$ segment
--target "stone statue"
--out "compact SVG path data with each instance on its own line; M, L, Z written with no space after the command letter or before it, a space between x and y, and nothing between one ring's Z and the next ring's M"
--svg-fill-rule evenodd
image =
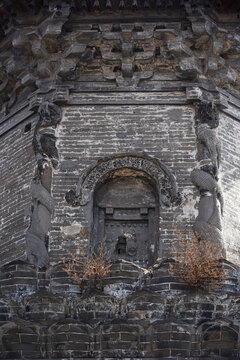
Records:
M54 167L56 167L58 163L58 151L56 147L56 138L54 134L56 126L60 123L62 114L60 108L54 104L47 102L45 102L40 105L38 113L39 113L39 121L38 121L34 132L33 145L34 151L36 155L39 165L46 159L49 159Z
M191 179L194 185L197 186L200 192L200 200L198 206L198 215L193 226L194 234L199 240L210 241L218 246L219 246L221 256L224 256L221 220L221 216L223 213L223 196L220 185L218 182L218 172L221 160L221 147L214 128L219 123L216 114L216 110L212 103L203 102L199 105L196 116L197 125L196 132L198 141L203 145L208 152L211 164L202 166L193 170L191 174Z
M51 217L54 211L54 201L51 194L52 168L55 168L58 164L58 151L56 147L56 138L54 134L56 127L61 122L61 109L53 103L45 102L40 105L38 112L40 116L34 132L33 143L33 148L36 156L37 166L36 176L33 180L31 186L32 205L31 216L31 223L26 233L27 253L27 257L30 263L34 264L40 267L46 267L48 263L48 257L47 246L48 236L47 234L49 230Z
M198 140L202 142L206 147L209 153L214 169L215 174L217 174L220 165L221 157L221 148L220 143L216 135L216 131L215 130L210 128L210 126L206 123L202 124L199 124L196 131Z

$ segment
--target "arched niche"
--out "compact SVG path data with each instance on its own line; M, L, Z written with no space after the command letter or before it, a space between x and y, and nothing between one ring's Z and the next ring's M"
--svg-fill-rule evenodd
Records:
M81 205L88 221L91 235L91 243L93 247L97 246L106 235L109 253L112 259L124 259L133 261L148 266L154 263L157 257L161 255L161 249L159 235L159 213L161 208L175 206L180 203L180 196L177 190L176 181L175 177L165 164L158 160L145 155L139 154L124 153L101 159L85 170L80 177L75 190L71 190L66 193L66 199L69 205L77 207ZM124 231L124 226L126 230L135 228L135 236L133 231Z
M144 155L128 153L118 154L108 158L101 159L94 164L83 171L78 181L75 191L71 190L66 193L66 201L72 206L84 206L92 201L94 191L99 184L102 183L104 178L114 171L126 168L142 171L150 176L154 181L158 190L159 200L160 204L167 207L177 205L181 202L180 194L177 191L176 181L175 177L165 164L158 160Z
M155 261L159 253L159 197L156 185L151 177L142 171L126 168L110 172L96 188L93 195L93 227L92 238L93 246L96 247L105 239L105 245L109 255L112 260L118 260L122 259L135 262L147 266Z

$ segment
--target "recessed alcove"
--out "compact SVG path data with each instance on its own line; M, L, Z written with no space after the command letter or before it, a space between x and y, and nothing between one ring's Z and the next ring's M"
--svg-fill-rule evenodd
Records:
M93 246L96 247L105 239L105 246L109 255L112 260L117 260L124 259L128 261L136 262L144 266L148 266L154 262L159 252L159 236L158 232L159 224L159 196L154 182L149 175L142 171L125 168L111 173L96 187L93 198L93 209L94 213L93 220L93 229L92 238Z

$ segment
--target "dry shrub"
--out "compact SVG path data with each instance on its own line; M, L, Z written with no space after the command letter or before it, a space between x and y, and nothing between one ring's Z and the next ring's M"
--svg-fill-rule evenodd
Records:
M62 260L65 266L62 268L67 274L75 279L79 285L82 290L83 286L83 282L86 281L93 284L96 289L97 284L97 280L101 283L104 276L108 274L109 271L112 264L109 259L109 258L105 249L105 239L102 240L98 247L96 251L91 250L90 245L85 246L84 241L88 241L87 236L87 231L83 228L80 235L81 241L77 247L77 253L75 253L68 251L69 258L63 258Z
M177 245L173 247L173 255L174 263L170 265L170 274L178 276L181 282L186 283L191 288L201 288L216 289L220 287L223 281L227 278L222 265L222 248L217 244L209 241L198 240L191 231L189 239L187 239L181 234L178 235L178 241Z

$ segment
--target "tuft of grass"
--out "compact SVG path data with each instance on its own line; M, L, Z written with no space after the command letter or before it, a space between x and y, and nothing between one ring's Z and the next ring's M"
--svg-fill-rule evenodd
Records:
M191 288L201 288L216 289L221 287L223 281L227 279L221 262L222 258L221 254L222 250L221 246L211 241L199 241L196 237L192 231L188 240L181 234L178 235L178 243L173 246L173 255L174 263L170 265L170 274L178 277L180 281L186 284Z
M112 265L105 249L105 239L103 239L96 250L96 251L91 250L90 246L83 243L84 238L86 240L87 234L83 227L81 234L81 243L78 244L76 253L69 251L67 252L69 256L68 258L64 258L62 259L64 266L62 269L71 277L75 279L82 290L83 288L83 282L86 281L93 284L96 289L98 281L102 282L103 277L108 274Z

